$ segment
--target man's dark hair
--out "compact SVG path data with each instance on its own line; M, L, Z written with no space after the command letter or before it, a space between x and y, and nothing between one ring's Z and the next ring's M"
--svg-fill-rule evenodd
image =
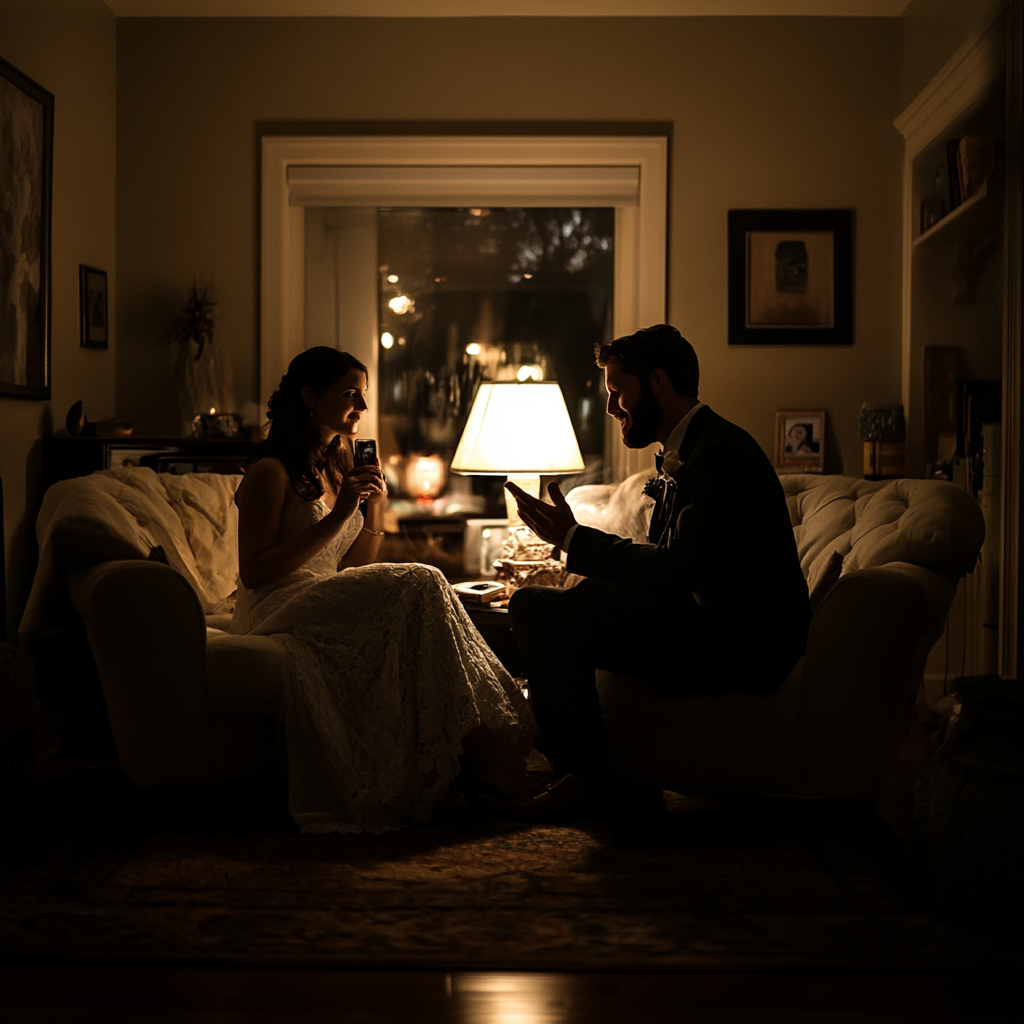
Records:
M697 397L699 384L699 365L694 349L675 327L664 323L639 330L633 334L594 347L597 365L605 368L612 359L619 359L624 371L639 378L643 385L647 385L652 371L660 368L665 372L677 393L689 397Z

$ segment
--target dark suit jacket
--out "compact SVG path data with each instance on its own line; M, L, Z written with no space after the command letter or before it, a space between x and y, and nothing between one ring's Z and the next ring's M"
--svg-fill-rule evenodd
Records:
M673 649L679 670L659 685L665 693L745 691L770 694L782 683L804 651L810 618L809 600L780 480L758 443L746 432L704 406L693 417L679 453L682 463L665 497L664 508L656 507L652 527L661 533L648 544L639 544L580 525L569 546L567 569L573 573L603 579L622 588L624 599L643 602L656 610L661 629L675 633L656 642Z

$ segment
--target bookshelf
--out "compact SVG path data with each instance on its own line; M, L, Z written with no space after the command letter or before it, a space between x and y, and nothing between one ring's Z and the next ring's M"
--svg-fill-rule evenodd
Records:
M913 241L914 248L931 247L949 244L975 243L985 237L998 235L1001 231L1001 225L995 213L997 196L991 195L987 179L974 194L930 228L917 236Z
M962 580L945 635L933 651L926 673L926 695L932 702L956 676L995 672L1016 675L1018 556L1017 544L1020 447L1020 351L1019 298L1014 329L1012 268L1019 265L1020 231L1007 229L1007 182L1019 173L1019 155L1009 136L1020 110L1007 87L1007 73L1015 77L1020 45L1007 47L1007 23L1016 24L1021 12L996 6L988 24L966 42L894 123L904 138L903 187L903 399L907 421L906 468L908 477L928 477L935 459L935 424L926 425L925 350L933 345L957 349L961 380L1002 381L1002 422L990 440L995 458L982 501L988 533L979 570ZM926 230L922 230L922 203L937 196L937 170L947 166L947 143L969 135L1006 141L1007 151L984 186ZM993 611L992 593L998 594L998 613ZM1002 438L1002 453L996 457L998 435Z

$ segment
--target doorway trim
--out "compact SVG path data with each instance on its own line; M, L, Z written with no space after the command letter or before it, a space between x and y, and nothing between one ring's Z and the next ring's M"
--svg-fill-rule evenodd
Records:
M332 183L332 199L315 205L404 206L425 204L410 202L409 178L422 168L424 190L432 189L433 206L465 206L471 196L487 196L488 205L500 205L501 195L509 197L505 205L552 205L542 201L524 203L523 180L537 173L520 169L557 168L560 187L578 181L578 205L593 205L595 169L628 167L637 171L636 199L615 196L615 260L613 327L616 337L665 320L668 204L668 138L664 136L356 136L265 136L261 139L261 270L260 401L264 405L295 354L304 348L304 257L305 201L289 182L289 168L355 168L392 167L404 169L400 189L383 175L378 190L367 189L365 177L340 173ZM618 443L606 444L612 479L621 479L652 462L650 452L629 450ZM449 192L436 189L438 167L464 168L460 174L451 176ZM483 169L478 183L473 181L472 168ZM352 182L352 196L345 198L346 181ZM506 172L496 177L493 168Z

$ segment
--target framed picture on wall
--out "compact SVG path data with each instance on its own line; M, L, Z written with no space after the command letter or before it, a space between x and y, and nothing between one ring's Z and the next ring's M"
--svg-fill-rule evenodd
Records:
M826 414L824 410L780 411L776 413L775 448L775 468L780 473L823 473L825 440L824 435Z
M80 344L85 347L105 349L108 347L108 318L107 273L81 264L79 270L80 312Z
M794 345L849 344L853 343L852 210L731 210L728 214L728 267L729 344Z
M51 398L50 359L52 161L54 96L0 58L0 255L0 383L0 394L43 400Z

